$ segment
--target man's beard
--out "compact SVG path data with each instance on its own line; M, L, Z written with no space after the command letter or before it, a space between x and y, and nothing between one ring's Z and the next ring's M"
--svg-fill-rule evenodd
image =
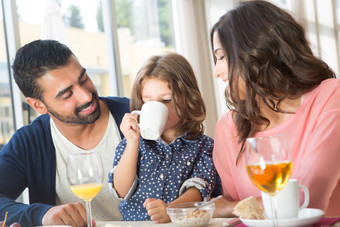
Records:
M88 103L83 105L76 108L73 115L66 116L62 115L48 107L45 103L45 105L49 113L55 117L57 119L62 122L70 124L90 124L94 122L100 117L101 113L101 112L98 95L97 92L93 92L92 95L93 99ZM79 114L80 111L92 105L93 102L95 102L96 108L90 115L83 116Z

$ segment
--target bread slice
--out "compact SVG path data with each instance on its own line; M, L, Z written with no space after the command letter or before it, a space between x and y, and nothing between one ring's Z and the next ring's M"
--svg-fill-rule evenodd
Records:
M255 197L253 196L251 196L247 198L243 200L242 200L234 207L233 214L240 217L240 218L247 219L265 219L263 215L263 209L257 202Z

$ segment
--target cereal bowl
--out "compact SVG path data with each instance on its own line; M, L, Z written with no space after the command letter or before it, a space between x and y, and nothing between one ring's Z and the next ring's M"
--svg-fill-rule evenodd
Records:
M167 209L167 213L169 216L172 222L177 224L181 226L206 226L210 221L212 217L215 207L215 203L211 202L205 203L207 204L201 207L200 207L196 210L194 209L198 206L202 204L202 202L192 202L188 203L184 203L171 205L166 208Z

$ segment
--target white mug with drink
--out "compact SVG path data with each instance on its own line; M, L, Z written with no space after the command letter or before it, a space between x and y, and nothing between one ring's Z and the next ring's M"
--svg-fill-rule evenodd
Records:
M297 179L290 179L287 185L279 192L275 196L277 207L277 213L278 219L297 218L300 210L307 207L309 203L309 192L307 187L303 185L299 185ZM270 196L268 194L261 192L262 200L265 212L265 216L270 219L272 216L272 212L270 200ZM299 189L302 189L304 193L304 202L300 207L299 200Z
M166 124L167 123L168 113L168 109L163 103L156 101L149 101L144 103L141 109L142 110L135 110L130 113L133 114L138 114L140 115L139 124L141 135L144 139L151 140L155 140L159 139L163 132Z

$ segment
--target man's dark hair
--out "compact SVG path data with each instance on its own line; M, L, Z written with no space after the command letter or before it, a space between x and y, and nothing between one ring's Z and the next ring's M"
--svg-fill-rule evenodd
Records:
M25 96L42 100L42 90L37 83L37 79L44 75L49 71L67 65L68 61L73 53L66 45L62 44L57 41L53 40L37 40L32 42L25 45L18 50L12 66L15 80L18 86L22 92Z

